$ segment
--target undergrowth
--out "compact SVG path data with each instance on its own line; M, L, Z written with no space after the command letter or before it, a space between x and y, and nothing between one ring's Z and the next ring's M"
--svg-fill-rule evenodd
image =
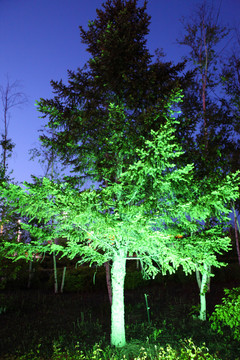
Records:
M72 360L119 360L123 359L128 360L186 360L190 359L195 360L222 360L216 355L218 354L211 355L206 345L196 346L191 339L185 339L180 342L177 350L168 344L164 347L158 345L142 344L137 341L133 341L121 349L118 349L108 346L102 349L101 344L95 344L91 350L85 351L81 350L79 343L76 344L74 353L68 350L64 350L57 344L53 344L53 352L51 358L44 358L40 356L40 344L36 350L37 351L31 351L24 355L6 355L0 359L5 360L61 360L65 359Z
M75 360L79 359L114 360L122 359L129 360L163 360L183 360L187 359L206 360L240 360L240 344L233 336L231 329L224 327L223 334L218 334L210 325L209 321L203 322L194 317L199 299L198 289L191 284L180 285L177 280L166 286L162 281L154 285L150 282L148 286L141 287L139 283L135 290L134 277L129 279L129 288L134 290L125 290L125 312L127 345L120 350L109 346L110 322L110 307L106 289L102 290L93 287L84 291L77 291L56 295L49 291L40 289L25 290L8 289L0 291L0 360ZM213 305L220 301L217 291L213 288L208 296L209 309L213 309ZM149 311L146 310L145 297L147 292Z

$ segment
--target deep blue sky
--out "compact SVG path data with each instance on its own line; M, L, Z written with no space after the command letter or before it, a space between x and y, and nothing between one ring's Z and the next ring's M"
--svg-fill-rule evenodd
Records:
M103 0L0 0L0 85L4 86L7 73L11 81L19 80L22 85L22 89L28 97L28 104L12 111L9 128L9 135L16 145L13 156L9 163L9 168L13 170L13 175L17 182L30 181L30 175L43 176L43 170L37 161L29 161L28 150L38 145L39 130L44 123L34 105L36 100L52 97L50 79L67 81L67 69L74 70L84 65L88 58L85 45L81 44L78 26L82 25L86 30L88 21L96 18L96 8L100 8ZM149 0L148 12L152 17L148 42L148 47L153 55L155 48L162 48L166 54L166 59L176 62L180 61L182 56L187 54L187 48L181 46L176 43L176 39L184 32L179 19L183 16L188 17L199 2L198 0ZM239 26L240 0L213 0L213 4L217 7L221 4L220 18L223 23L233 26ZM2 132L2 113L0 108L1 123L0 128Z

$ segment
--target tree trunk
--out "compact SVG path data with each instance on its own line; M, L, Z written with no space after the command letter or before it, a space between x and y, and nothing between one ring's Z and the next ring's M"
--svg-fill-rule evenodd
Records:
M201 279L199 270L196 270L196 278L199 289L200 291L201 287Z
M33 261L31 260L29 260L29 267L28 278L28 282L27 287L30 288L31 286L31 282L33 275Z
M63 269L62 279L61 286L61 290L60 290L62 294L63 292L63 290L65 281L66 269L66 265Z
M112 293L111 282L110 267L109 262L105 262L104 264L106 272L106 280L108 293L110 305L112 305Z
M235 207L233 204L234 220L235 234L236 248L237 250L238 262L240 266L240 253L239 244L238 229L239 225L238 227L238 223Z
M58 292L58 286L57 271L56 261L56 257L55 253L53 253L53 257L54 273L54 293L57 294Z
M202 275L200 293L200 310L199 319L203 321L206 321L206 294L208 281L209 277L208 272L208 267L205 263L204 265L204 270Z
M111 318L111 344L117 347L121 347L125 346L126 342L125 335L124 296L124 283L126 271L126 255L124 249L120 249L118 253L114 255L113 260L111 272L112 290L112 295Z

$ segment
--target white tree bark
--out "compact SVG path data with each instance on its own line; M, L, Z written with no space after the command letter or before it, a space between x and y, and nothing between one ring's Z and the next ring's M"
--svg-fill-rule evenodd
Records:
M125 323L124 300L124 283L126 271L126 255L124 249L120 249L118 254L115 254L113 260L111 272L112 288L112 296L111 319L111 344L117 347L121 347L125 346L126 342L125 333Z
M208 281L209 277L208 272L209 272L209 268L205 263L204 266L204 270L202 275L200 293L200 310L199 319L203 321L206 321L206 296Z

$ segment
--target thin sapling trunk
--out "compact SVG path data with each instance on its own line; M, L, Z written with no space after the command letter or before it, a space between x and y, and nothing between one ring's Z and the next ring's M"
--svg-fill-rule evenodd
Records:
M236 247L238 259L239 266L240 264L240 254L239 243L239 239L238 234L239 226L236 213L235 206L233 205L234 218L234 222L235 234Z
M61 286L61 290L60 290L62 294L63 292L63 291L65 280L66 270L66 266L64 266L63 270L62 279Z
M58 292L58 286L57 271L56 261L56 257L55 253L53 253L53 257L54 273L54 293L57 294Z

